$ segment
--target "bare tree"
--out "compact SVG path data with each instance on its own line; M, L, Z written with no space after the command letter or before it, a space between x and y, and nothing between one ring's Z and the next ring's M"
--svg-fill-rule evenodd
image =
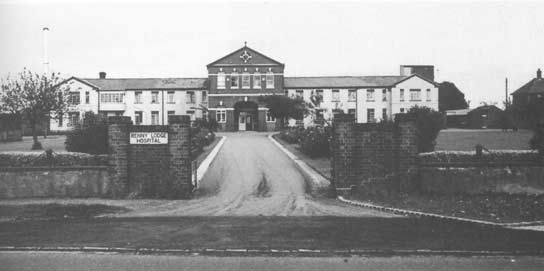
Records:
M26 68L15 77L8 76L1 81L0 100L0 111L10 112L21 117L30 124L32 130L33 140L32 150L42 149L41 143L38 140L36 125L47 120L52 116L57 117L63 114L67 107L67 90L62 90L56 86L61 82L60 74L50 73L52 74L41 74L33 73Z

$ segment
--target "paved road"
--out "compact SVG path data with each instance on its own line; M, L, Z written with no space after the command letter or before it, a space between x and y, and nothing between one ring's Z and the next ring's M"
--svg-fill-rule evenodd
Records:
M261 270L265 271L278 270L403 270L431 270L435 271L454 270L540 270L544 263L544 259L536 257L468 257L464 258L446 257L362 257L340 258L302 258L286 257L280 258L266 257L215 257L193 256L158 256L124 255L84 254L54 253L28 253L12 252L10 253L0 253L0 261L2 265L2 270L15 270L19 271L34 270L46 271L51 270L57 271L66 270L129 270L133 271L144 270L232 270L240 271L249 270Z
M333 199L315 199L305 193L305 183L303 177L295 167L293 162L270 141L265 133L248 132L244 133L226 133L227 139L223 147L202 180L197 199L186 201L177 201L137 210L120 216L234 216L251 216L255 215L276 216L308 216L312 215L327 216L370 216L391 217L392 215L339 203Z

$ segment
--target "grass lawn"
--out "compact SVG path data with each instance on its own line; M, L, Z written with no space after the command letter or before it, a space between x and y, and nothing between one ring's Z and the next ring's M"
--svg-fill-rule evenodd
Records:
M511 131L505 132L498 130L473 130L451 129L447 129L441 131L437 139L437 144L435 150L448 150L467 151L474 150L474 148L477 144L481 144L488 149L499 149L512 150L514 149L525 150L529 149L529 141L533 134L531 130L520 130L516 132Z
M56 151L66 151L64 143L67 137L63 135L52 135L45 138L42 136L38 137L38 140L42 143L43 151L50 148ZM8 142L0 142L0 152L7 151L32 151L31 149L33 141L31 136L25 136L22 141Z

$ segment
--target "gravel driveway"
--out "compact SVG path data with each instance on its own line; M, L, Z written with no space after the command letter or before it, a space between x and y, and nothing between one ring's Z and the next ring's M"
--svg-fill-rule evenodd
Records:
M293 162L272 143L267 137L268 133L247 132L243 133L225 133L226 141L218 155L204 176L196 193L195 199L182 201L169 201L162 204L155 204L146 208L142 206L128 213L120 214L119 216L255 216L261 215L268 216L370 216L389 217L393 215L371 210L347 205L332 199L313 198L305 193L305 183L303 177L295 167Z

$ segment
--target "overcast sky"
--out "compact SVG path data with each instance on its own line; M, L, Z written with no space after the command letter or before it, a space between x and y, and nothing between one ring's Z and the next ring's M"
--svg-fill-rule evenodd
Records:
M535 76L537 68L544 68L544 4L536 2L523 3L507 2L454 3L442 2L419 3L407 2L346 2L342 3L322 2L236 2L177 3L167 2L112 3L98 2L74 3L48 1L45 5L34 1L16 4L12 1L0 0L0 74L3 78L9 73L16 73L27 67L35 71L42 71L42 26L50 27L49 52L52 69L66 76L97 77L99 71L106 71L109 77L207 77L205 65L241 47L246 40L249 46L285 64L285 76L364 75L397 75L401 64L431 64L439 70L437 81L452 81L464 92L473 107L484 101L502 101L504 97L504 78L509 77L511 92Z

